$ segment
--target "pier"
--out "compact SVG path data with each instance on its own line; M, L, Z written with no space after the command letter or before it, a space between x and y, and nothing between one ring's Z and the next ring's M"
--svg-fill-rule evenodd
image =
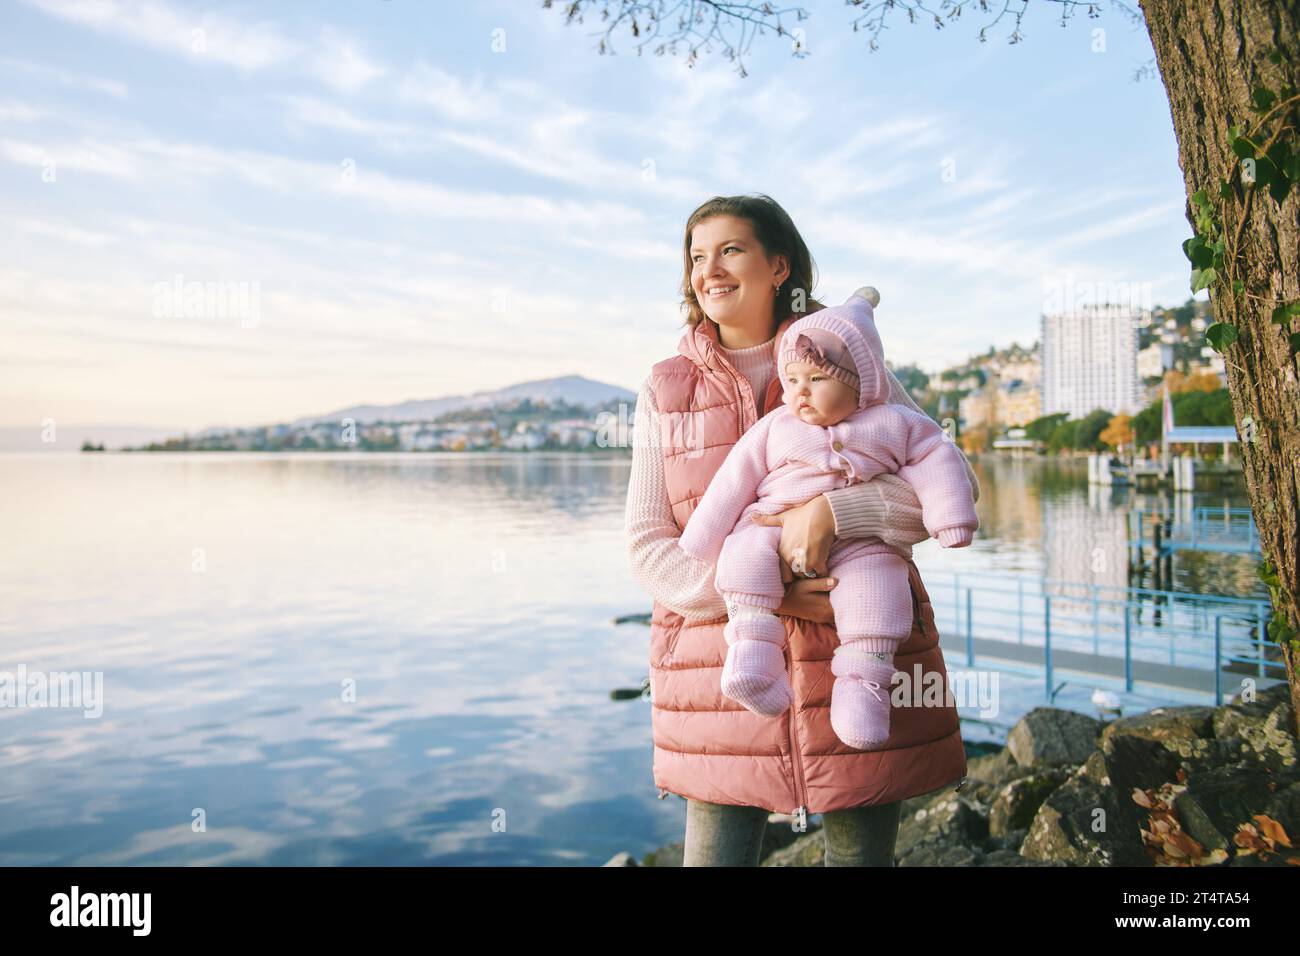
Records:
M927 586L944 650L964 659L967 667L985 666L1042 678L1049 701L1054 697L1062 677L1094 687L1132 693L1139 688L1148 694L1171 690L1203 696L1217 705L1240 688L1242 678L1253 678L1260 689L1286 679L1284 663L1266 633L1271 607L1266 598L1239 598L1138 587L1119 587L984 573L927 574Z

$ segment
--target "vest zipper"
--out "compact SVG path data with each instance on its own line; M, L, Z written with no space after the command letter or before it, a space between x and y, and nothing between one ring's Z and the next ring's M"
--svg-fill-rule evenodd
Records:
M721 365L727 370L733 381L740 401L741 420L740 434L743 435L750 425L746 423L747 415L744 392L744 388L749 386L747 382L742 386L741 377L724 357L719 353L718 358ZM753 403L756 409L756 399Z
M794 770L796 794L801 803L791 812L795 819L795 832L807 832L807 801L800 750L796 726L797 716L794 703L789 710L792 765ZM791 647L787 647L789 662L789 679L794 687L793 651Z
M807 828L806 796L804 790L805 784L795 721L794 704L790 711L790 737L792 762L795 775L796 794L801 804L792 811L797 832L806 832ZM725 368L732 379L740 399L741 417L741 426L740 431L742 435L761 415L757 397L750 388L751 403L754 411L753 421L747 422L749 408L746 404L744 389L749 386L747 381L742 387L741 378L724 356L718 354L719 362ZM789 676L793 687L794 676L793 657L792 649L787 648Z

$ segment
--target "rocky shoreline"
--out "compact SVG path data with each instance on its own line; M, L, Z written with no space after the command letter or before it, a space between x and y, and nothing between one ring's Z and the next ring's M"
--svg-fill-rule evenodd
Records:
M1300 767L1289 688L1284 682L1257 694L1254 700L1235 700L1223 706L1165 707L1105 722L1076 712L1044 707L1031 711L1011 729L1005 746L982 752L968 747L968 776L961 785L904 800L895 852L897 866L1245 866L1300 865ZM765 836L762 866L823 866L821 815L810 818L807 834L791 831L789 815L771 814ZM605 866L681 866L683 844L679 841L650 852L639 861L626 852L616 854Z

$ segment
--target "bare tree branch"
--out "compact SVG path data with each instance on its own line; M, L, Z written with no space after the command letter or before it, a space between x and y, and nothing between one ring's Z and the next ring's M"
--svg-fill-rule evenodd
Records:
M712 53L711 43L717 42L742 76L748 75L742 60L756 36L770 29L780 36L797 36L790 50L796 58L808 55L802 40L785 25L791 15L799 23L811 17L804 7L778 7L765 0L593 0L568 0L562 4L567 22L585 23L585 15L599 13L602 26L591 34L599 38L598 52L614 54L614 35L624 29L631 37L638 56L648 46L658 55L678 53L678 43L686 46L686 64L693 67L701 50ZM906 14L910 24L925 20L942 29L946 21L957 20L967 6L978 4L979 12L993 17L979 29L978 40L986 43L986 33L1008 16L1013 22L1008 41L1013 44L1025 39L1020 26L1030 0L940 0L935 10L923 0L845 0L845 4L860 10L851 20L853 32L864 30L869 34L868 47L874 52L878 47L878 37L890 16ZM1144 22L1140 11L1128 0L1039 0L1060 6L1062 28L1082 8L1089 19L1098 19L1106 9L1114 10L1139 26ZM555 7L555 0L542 0L544 10ZM1134 78L1142 78L1144 68Z
M634 46L638 55L649 45L657 55L677 54L679 42L687 47L686 66L693 66L701 50L712 52L711 42L716 41L731 61L736 62L740 76L748 76L742 61L755 36L771 29L779 36L791 36L784 21L793 15L798 23L811 15L801 7L778 8L769 2L725 2L721 0L570 0L564 4L566 22L585 23L583 14L598 11L604 26L591 35L599 36L598 53L613 53L613 35L621 28L626 28L635 41ZM792 45L792 55L806 56L802 43ZM543 0L543 9L553 8L553 0Z

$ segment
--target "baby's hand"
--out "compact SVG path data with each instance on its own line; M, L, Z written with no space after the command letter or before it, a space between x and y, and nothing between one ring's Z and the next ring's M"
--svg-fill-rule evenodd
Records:
M954 527L941 530L936 536L944 548L957 548L969 546L973 539L973 531L965 527Z

